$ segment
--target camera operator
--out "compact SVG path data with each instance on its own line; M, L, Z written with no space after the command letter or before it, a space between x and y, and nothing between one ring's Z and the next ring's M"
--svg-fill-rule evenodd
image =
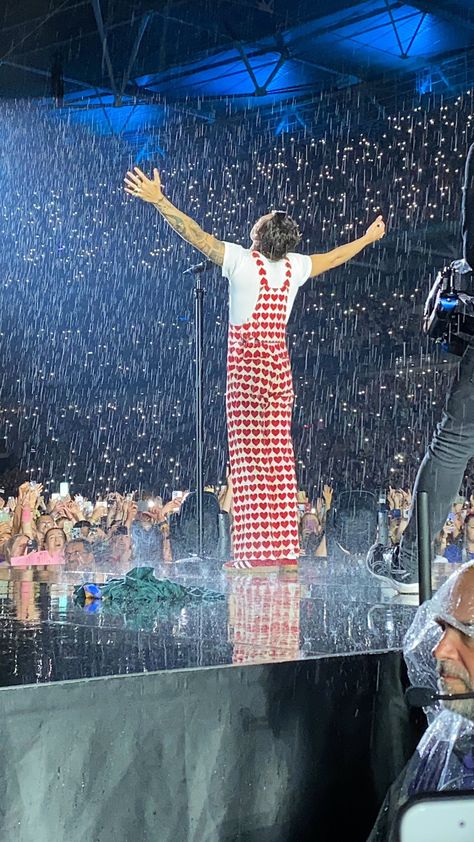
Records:
M447 398L441 421L437 425L430 444L418 471L413 490L413 502L418 491L427 492L429 503L429 515L431 535L435 536L441 529L459 492L468 460L474 456L474 345L464 343L464 351ZM408 522L399 546L387 548L380 543L373 544L367 557L367 566L370 573L401 593L416 593L419 587L418 578L417 529L414 504L410 508ZM463 259L455 263L455 270L462 275L462 289L470 295L474 293L474 284L472 272L474 265L474 144L471 144L466 163L462 208ZM455 352L459 353L460 346L457 342Z

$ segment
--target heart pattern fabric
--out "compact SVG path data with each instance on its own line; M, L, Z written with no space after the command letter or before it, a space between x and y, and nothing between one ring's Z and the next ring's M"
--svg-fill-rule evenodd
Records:
M259 296L253 313L248 322L238 326L229 324L226 403L229 451L233 485L234 516L233 525L233 555L235 560L273 561L277 564L299 556L297 493L294 452L291 437L291 421L294 396L290 363L286 340L286 316L291 277L291 263L285 259L285 277L282 286L276 289L269 286L264 262L260 254L254 250L255 272L260 278Z
M233 636L233 663L248 663L279 660L295 660L298 656L300 641L300 612L301 584L296 581L286 581L280 577L269 577L241 576L235 578L231 585L231 592L234 606L232 624Z

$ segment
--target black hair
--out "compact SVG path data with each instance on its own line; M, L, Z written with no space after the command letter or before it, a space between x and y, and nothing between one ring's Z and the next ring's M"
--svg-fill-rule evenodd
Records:
M113 537L117 535L127 535L129 534L128 529L126 526L120 525L113 532L111 537Z
M72 538L66 545L67 547L71 547L72 545L80 543L81 544L90 552L92 551L92 544L86 539L82 537L78 537L76 538Z
M299 231L297 223L289 217L282 211L277 211L271 217L259 226L255 245L262 254L267 258L271 260L278 260L283 258L287 253L292 251L297 246L301 239L301 235Z
M46 543L46 540L51 531L61 531L66 543L67 543L67 538L66 534L63 529L59 526L55 525L46 531L44 538L44 543Z

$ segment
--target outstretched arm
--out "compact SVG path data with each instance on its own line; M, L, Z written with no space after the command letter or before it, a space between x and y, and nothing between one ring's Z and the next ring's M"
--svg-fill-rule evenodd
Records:
M222 266L224 257L224 244L212 235L205 232L195 221L175 207L164 195L162 191L160 177L157 169L155 167L153 180L149 179L138 167L134 167L134 172L127 172L125 179L125 191L131 195L153 204L168 223L180 236L200 251L216 264Z
M224 257L224 243L220 241L212 235L205 232L194 220L178 209L168 200L168 199L164 198L159 202L153 204L169 224L179 235L205 255L217 265L222 266Z
M346 262L362 251L366 246L382 238L385 233L385 224L381 215L375 221L367 230L364 236L347 244L322 254L315 254L311 255L312 266L311 277L321 274Z

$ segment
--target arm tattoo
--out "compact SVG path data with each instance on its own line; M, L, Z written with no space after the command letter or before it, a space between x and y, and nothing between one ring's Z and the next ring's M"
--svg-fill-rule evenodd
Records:
M196 222L173 206L171 202L166 201L154 205L171 227L184 239L199 250L215 263L219 265L223 265L224 251L224 244L212 235L204 232Z

